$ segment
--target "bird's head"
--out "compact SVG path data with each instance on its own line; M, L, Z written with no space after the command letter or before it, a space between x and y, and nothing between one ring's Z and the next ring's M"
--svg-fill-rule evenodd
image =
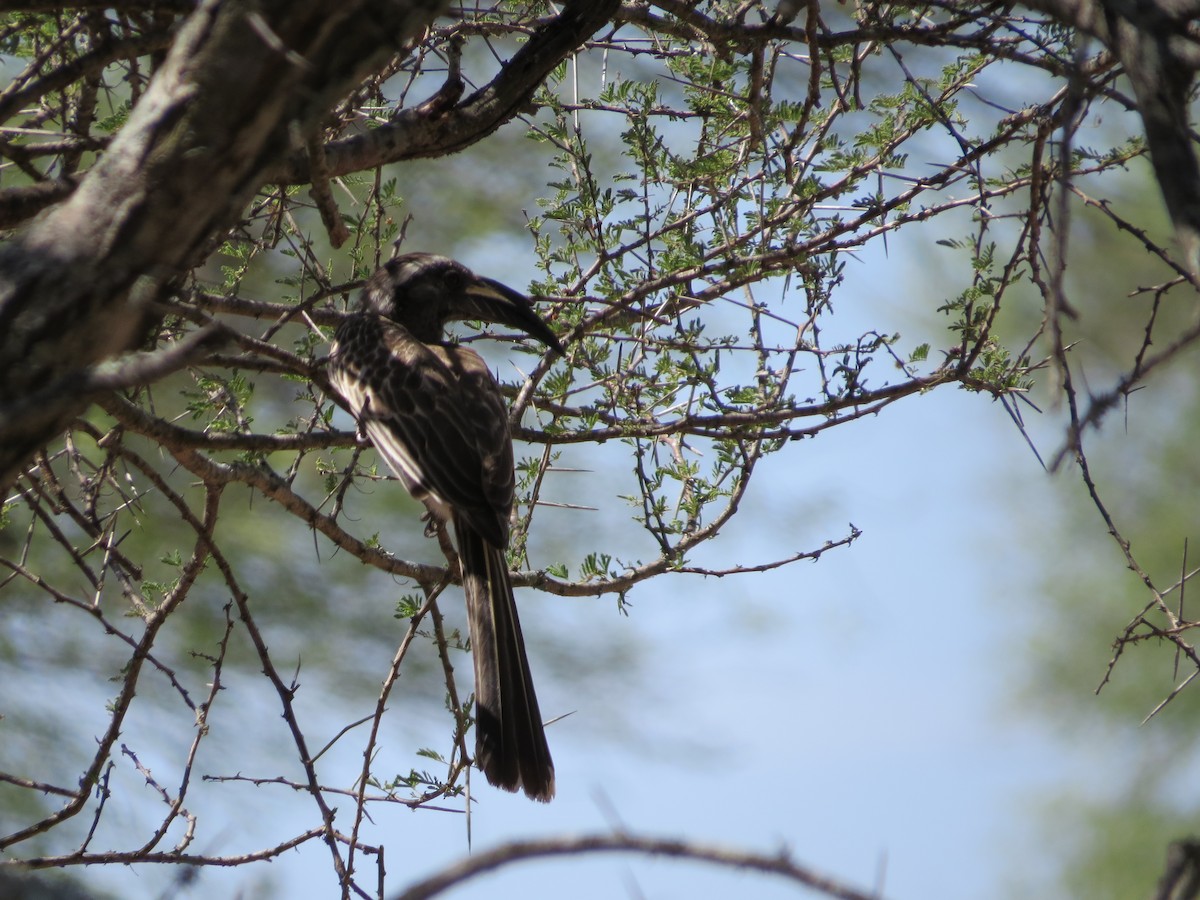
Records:
M417 339L427 343L441 341L445 322L461 320L478 320L517 328L562 354L564 350L555 335L536 313L528 297L494 280L479 276L458 262L443 256L419 252L400 255L386 262L365 284L361 304L363 309L383 316L405 326Z

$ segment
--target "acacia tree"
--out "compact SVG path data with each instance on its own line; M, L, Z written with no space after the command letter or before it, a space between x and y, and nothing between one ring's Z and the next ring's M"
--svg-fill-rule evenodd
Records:
M1074 461L1123 554L1149 590L1119 644L1164 637L1200 672L1183 615L1132 554L1089 474L1084 442L1106 414L1200 337L1200 326L1168 308L1197 287L1198 178L1187 111L1197 54L1188 2L1121 8L1067 0L1013 5L678 2L535 2L443 10L435 3L131 3L7 3L1 43L20 68L0 95L1 223L13 230L0 253L0 483L6 487L2 598L11 634L24 616L52 616L123 648L103 658L118 684L85 760L7 760L2 787L13 798L0 841L10 860L38 868L107 863L239 864L274 858L303 842L324 841L344 896L384 894L383 848L367 839L371 802L426 806L459 802L469 765L470 692L456 680L451 651L462 644L435 602L456 576L453 565L412 561L359 514L356 488L382 472L348 419L336 415L322 365L328 341L363 281L414 228L462 209L461 201L409 206L411 161L485 147L494 172L553 173L538 197L527 196L524 247L541 274L528 287L567 348L566 358L527 356L524 374L508 383L513 434L524 443L512 560L514 584L562 597L624 597L647 580L685 572L728 574L788 565L854 541L855 529L782 559L753 559L719 573L694 561L732 520L762 458L935 389L959 387L1003 403L1019 427L1025 394L1040 376L1066 401L1071 423L1052 465ZM277 649L289 613L256 578L242 522L248 494L276 532L311 532L310 553L352 560L411 585L397 609L409 628L380 682L374 714L320 749L308 731L295 680ZM311 820L276 843L216 857L196 848L203 797L242 779L235 760L196 781L194 764L231 699L223 678L231 666L259 668L289 729L292 761L273 778L310 798ZM1071 216L1085 205L1162 262L1163 279L1145 290L1144 340L1107 386L1080 392L1068 347L1089 304L1065 291ZM965 276L952 294L925 300L947 317L943 340L916 344L870 324L851 334L835 319L847 260L935 219L958 236L940 240ZM554 480L582 451L626 461L631 477L608 492L632 507L643 541L633 555L600 549L538 569L524 541L565 497ZM375 748L393 687L420 639L438 647L454 734L426 769L391 778L376 768ZM1147 157L1164 191L1180 250L1106 200L1105 185ZM791 864L619 837L521 853L634 848L742 865L750 861L836 896L865 896ZM191 731L168 780L138 758L138 705L153 702ZM136 837L105 830L129 773L149 780L163 801L157 825ZM1143 121L1112 146L1083 146L1078 129L1113 107ZM170 636L196 596L224 597L224 618L201 639ZM1000 328L1031 293L1045 310L1039 325L1002 341ZM362 762L349 773L318 764L332 745L354 741ZM480 860L414 891L422 896L497 861ZM21 728L40 727L6 696ZM153 528L167 543L128 538Z

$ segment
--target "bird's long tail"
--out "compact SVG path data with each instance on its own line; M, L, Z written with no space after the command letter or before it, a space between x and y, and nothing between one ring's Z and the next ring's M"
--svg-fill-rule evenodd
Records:
M476 762L491 784L510 791L522 790L532 799L548 803L555 791L554 770L537 702L515 604L504 551L489 544L467 524L455 517L455 531L461 562L471 638L475 675Z

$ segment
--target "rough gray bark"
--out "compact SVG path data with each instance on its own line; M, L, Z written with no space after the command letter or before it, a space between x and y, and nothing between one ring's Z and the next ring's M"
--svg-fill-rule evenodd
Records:
M1200 168L1194 151L1188 115L1188 99L1196 72L1200 67L1200 43L1188 27L1200 13L1200 4L1194 0L1156 0L1142 3L1131 0L1027 0L1026 4L1102 42L1119 59L1131 83L1146 133L1152 164L1180 244L1191 272L1200 272Z
M1168 850L1166 868L1154 894L1154 900L1196 900L1200 895L1200 842L1194 839L1185 839L1173 843Z
M332 5L313 0L266 0L260 3L206 1L184 22L161 70L100 162L88 172L72 195L0 250L0 488L11 483L25 459L86 406L80 393L85 367L139 345L150 305L196 261L207 240L234 219L294 138L314 128L331 106L438 14L442 0L350 0Z
M591 35L615 17L621 9L620 0L591 0L566 5L562 12L537 30L491 82L460 101L454 91L462 92L464 85L451 79L438 97L418 106L398 111L390 122L352 136L335 138L322 145L326 177L334 177L408 159L448 155L484 138L520 112L549 73ZM74 179L64 176L32 184L7 186L0 190L0 228L16 227L40 211L70 195L77 188ZM312 180L311 161L306 148L294 147L274 164L266 181L282 185L308 184Z

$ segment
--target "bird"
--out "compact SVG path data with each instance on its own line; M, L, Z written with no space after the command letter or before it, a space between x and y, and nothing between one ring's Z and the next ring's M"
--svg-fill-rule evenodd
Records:
M415 252L392 257L365 282L357 310L337 328L327 365L330 383L357 421L358 427L413 497L424 503L431 517L454 533L468 615L475 679L476 763L492 785L545 803L555 792L554 770L529 667L506 558L515 488L512 442L502 393L483 359L474 351L445 340L445 325L449 321L474 320L516 327L559 354L566 352L554 333L535 311L530 298L443 255Z

